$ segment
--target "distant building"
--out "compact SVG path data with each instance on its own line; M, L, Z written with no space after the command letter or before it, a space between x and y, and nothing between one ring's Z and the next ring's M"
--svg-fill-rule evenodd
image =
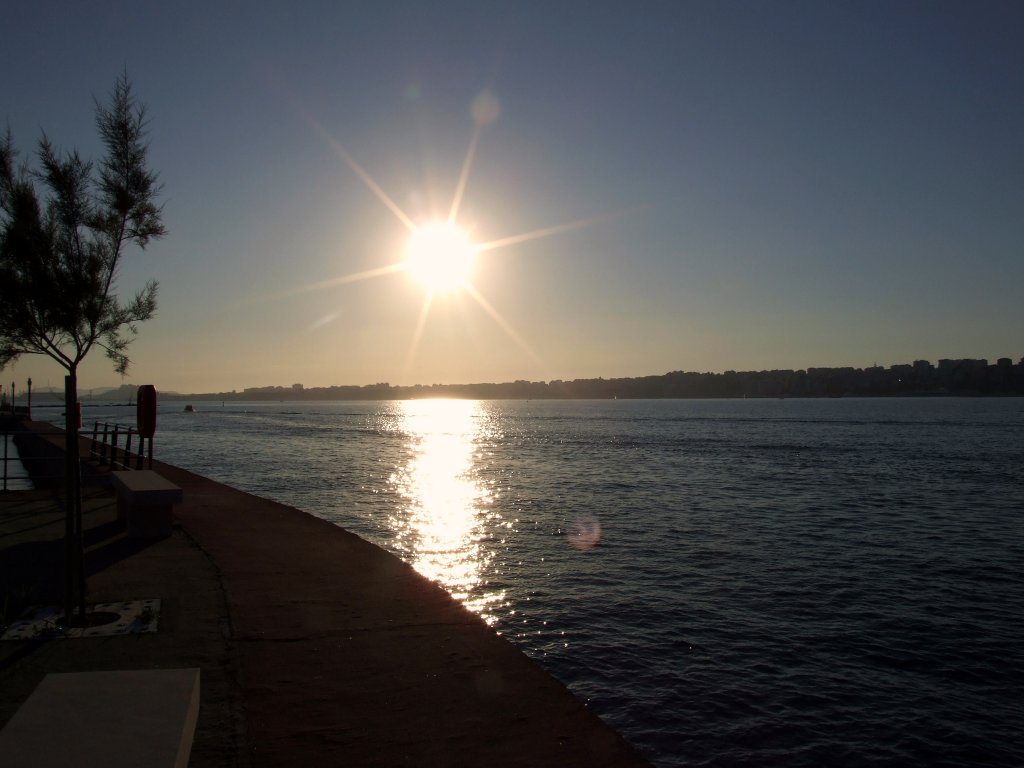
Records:
M988 367L988 363L987 359L939 359L939 371L949 373L955 370L968 371L983 369Z

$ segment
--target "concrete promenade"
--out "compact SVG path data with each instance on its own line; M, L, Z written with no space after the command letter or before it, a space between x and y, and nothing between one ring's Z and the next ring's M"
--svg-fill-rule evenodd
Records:
M200 666L202 675L200 711L191 766L647 766L621 737L590 712L570 692L443 591L395 557L336 526L295 509L245 493L181 469L155 462L153 467L185 492L172 536L151 543L129 540L117 522L113 493L103 486L87 487L84 513L90 602L151 598L163 600L158 633L104 638L7 642L0 644L0 723L6 722L47 672ZM0 577L9 602L61 600L63 515L58 494L51 491L18 491L0 495Z

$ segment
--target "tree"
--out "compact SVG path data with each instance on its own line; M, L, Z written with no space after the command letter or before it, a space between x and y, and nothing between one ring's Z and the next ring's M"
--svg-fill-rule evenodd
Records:
M94 347L101 347L122 376L131 364L126 349L137 333L137 323L150 319L155 313L158 284L151 280L125 304L116 295L117 274L126 250L132 243L143 249L152 241L165 235L161 209L156 202L160 190L157 175L147 167L147 123L145 107L135 101L127 74L116 80L107 105L96 101L95 120L105 152L96 169L75 151L61 153L43 133L37 151L38 169L16 164L17 154L9 129L0 144L0 370L24 354L46 354L67 370L66 386L68 493L68 580L67 611L70 616L75 586L84 613L84 579L72 574L84 571L81 554L81 509L78 483L77 372L80 364ZM78 539L76 556L72 551L74 537Z

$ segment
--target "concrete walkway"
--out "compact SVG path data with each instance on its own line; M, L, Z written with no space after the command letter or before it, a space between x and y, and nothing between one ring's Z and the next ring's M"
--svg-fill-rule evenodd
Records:
M621 737L592 714L566 689L442 590L393 556L334 525L287 506L250 495L178 468L155 463L154 468L184 490L184 502L175 509L180 524L170 538L140 547L111 524L114 502L108 491L92 490L86 505L90 600L160 597L163 601L159 633L132 637L1 644L0 651L0 720L5 722L47 671L194 666L202 667L202 699L191 765L311 766L647 766ZM1 497L0 506L0 572L6 584L13 573L33 572L42 592L54 588L46 574L60 568L61 513L19 506ZM51 561L46 568L28 567L44 551Z
M0 642L0 724L7 722L48 673L198 667L202 669L200 713L192 752L191 768L250 765L238 657L230 626L230 614L216 565L180 527L169 537L152 543L129 540L117 520L115 499L107 489L84 489L83 516L89 603L161 598L161 608L157 633L124 636ZM0 614L17 614L22 606L37 604L61 605L63 600L64 515L62 499L48 491L13 491L0 495ZM53 738L61 738L61 722L53 722Z

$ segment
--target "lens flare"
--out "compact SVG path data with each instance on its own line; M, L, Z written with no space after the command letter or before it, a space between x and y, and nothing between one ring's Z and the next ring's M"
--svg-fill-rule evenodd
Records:
M595 516L585 516L576 520L571 524L567 533L569 544L576 549L583 551L592 549L597 546L601 538L601 525Z

